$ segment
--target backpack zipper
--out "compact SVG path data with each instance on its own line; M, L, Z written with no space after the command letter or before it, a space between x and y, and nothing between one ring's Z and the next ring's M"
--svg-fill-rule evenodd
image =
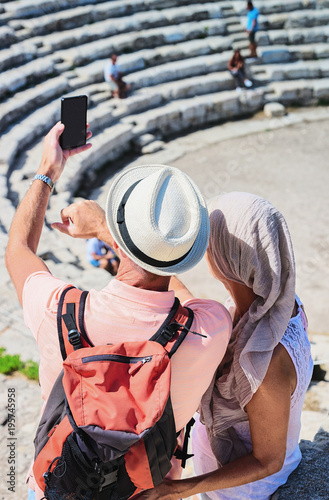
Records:
M152 360L152 356L142 357L129 357L121 355L101 354L99 355L95 355L89 356L82 358L82 362L85 363L96 361L112 361L116 362L129 364L133 363L137 363L141 362L143 364Z
M128 371L129 375L134 375L144 364L152 360L152 356L142 357L128 357L120 355L108 355L104 354L102 355L98 355L90 356L82 358L82 362L85 363L96 361L110 361L128 364L135 364Z

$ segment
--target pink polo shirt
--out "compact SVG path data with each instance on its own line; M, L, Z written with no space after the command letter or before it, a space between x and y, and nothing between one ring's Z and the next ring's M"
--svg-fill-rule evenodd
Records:
M194 299L183 303L193 310L194 318L191 329L207 337L196 335L190 332L171 360L172 371L171 388L171 396L177 431L183 428L193 415L197 409L203 394L209 385L215 371L225 352L231 332L231 318L224 306L214 300ZM114 279L102 291L90 290L86 303L85 314L85 328L94 345L149 339L157 330L166 318L174 302L174 291L158 292L136 288ZM57 377L62 368L62 359L59 346L56 319L58 302L62 291L68 284L46 272L37 272L28 277L25 283L23 293L23 310L25 323L35 336L40 353L40 363L39 376L42 398L46 401ZM35 490L34 479L29 478L29 487Z

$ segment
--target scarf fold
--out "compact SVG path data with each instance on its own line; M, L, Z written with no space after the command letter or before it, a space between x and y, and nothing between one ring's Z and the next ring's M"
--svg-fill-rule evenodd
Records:
M263 381L272 357L273 351L283 336L291 316L295 299L295 265L292 244L286 223L280 212L263 198L247 193L234 192L216 197L211 206L209 251L216 266L225 278L252 288L257 298L233 329L231 339L226 353L210 386L201 401L200 414L201 421L206 425L211 447L220 466L248 453L234 430L234 425L249 420L244 409Z

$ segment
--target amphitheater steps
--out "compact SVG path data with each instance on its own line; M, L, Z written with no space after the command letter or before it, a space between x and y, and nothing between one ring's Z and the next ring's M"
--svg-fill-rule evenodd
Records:
M0 127L0 132L16 119L24 117L27 111L31 111L36 103L39 88L40 99L37 106L45 104L49 95L48 88L53 85L52 97L73 89L103 80L103 72L105 61L101 61L89 67L85 67L78 71L70 71L66 73L60 70L59 64L55 64L52 58L48 57L38 61L33 61L20 68L5 72L0 77L0 86L3 96L25 87L34 76L36 80L43 75L61 74L61 76L41 84L37 87L16 93L12 99L8 98L0 107L0 112L3 118ZM191 57L201 53L219 52L229 45L229 41L225 43L222 38L213 38L199 42L192 41L181 44L177 51L177 46L162 47L158 50L140 51L134 55L122 56L123 68L127 67L137 70L156 63L160 64L166 61L187 55ZM135 88L147 85L147 80L152 81L152 75L153 69L138 73ZM167 64L169 65L163 67L164 73L168 71L167 79L178 78L174 74L181 62ZM199 64L199 58L185 60L183 64L189 74L193 74L193 69L188 69L191 65L197 68ZM226 60L229 55L221 56L215 54L214 58L219 58L221 62L221 69L226 68ZM160 73L159 66L155 69L155 73ZM130 76L132 84L135 73Z
M146 11L156 9L163 9L175 7L178 3L174 0L135 0L132 2L129 0L120 0L108 2L108 0L56 0L55 2L51 0L23 0L18 4L14 1L9 2L3 7L2 14L2 18L3 22L9 22L14 19L25 19L42 17L42 16L74 9L84 6L91 6L99 12L105 11L102 17L120 17L131 14L142 10ZM180 5L192 5L200 2L197 0L180 0ZM215 2L218 3L218 0L208 0L207 3ZM108 10L110 5L110 13Z
M92 6L85 6L54 14L41 17L35 19L21 20L14 20L9 22L9 27L13 29L19 39L21 30L30 32L30 37L47 35L50 33L58 33L73 30L72 36L79 33L79 28L82 27L90 34L90 38L104 37L113 35L124 32L165 26L170 25L178 24L190 21L198 21L213 18L223 18L233 13L233 9L229 6L229 2L222 3L208 3L170 8L164 10L138 11L127 13L121 8L120 18L116 17L119 15L118 8L112 6L117 2L107 2L109 3ZM92 27L98 25L100 30L94 31Z
M255 113L267 102L276 101L286 105L303 104L329 99L329 55L328 40L329 1L301 0L258 0L261 30L258 35L260 59L257 64L246 64L257 87L237 95L233 79L226 69L233 48L241 48L244 55L248 54L248 41L245 31L245 1L200 2L187 0L178 3L171 0L104 1L84 0L23 0L3 3L0 18L0 71L1 119L0 130L0 187L8 178L12 200L19 200L27 188L41 150L41 138L59 117L59 99L62 94L87 94L89 98L88 118L94 133L93 148L85 154L72 160L66 176L58 184L54 203L68 199L85 175L92 181L97 169L133 148L159 149L168 135L227 119ZM117 52L126 79L132 86L132 95L126 100L109 99L109 91L103 76L104 66L111 52ZM27 152L26 162L19 154Z
M277 30L259 31L257 37L258 45L262 46L267 45L284 45L282 44L291 45L302 44L323 43L328 41L329 37L329 26L321 26L323 27L301 28L297 28L285 30L281 29Z
M276 14L264 15L260 16L259 21L260 29L272 30L273 29L283 29L300 28L322 26L326 26L329 21L329 9L322 9L320 10L301 10L293 12L283 12Z
M58 182L57 188L58 192L74 191L87 172L89 177L105 164L116 159L124 153L129 151L132 144L138 145L138 139L145 134L151 134L163 139L172 133L193 127L209 124L219 120L223 120L253 113L262 108L265 89L258 89L252 92L247 92L240 97L235 91L222 91L209 95L197 96L190 98L180 99L157 106L142 113L121 113L125 110L119 109L123 101L118 101L117 113L121 116L121 120L115 124L115 109L112 108L113 118L113 124L107 127L102 126L100 131L96 130L96 134L93 140L93 148L84 154L70 160L70 167L67 171L67 175ZM21 169L15 169L12 173L10 178L11 190L20 189L15 193L19 198L26 189L35 170L35 155L31 155L30 161L25 161ZM90 115L91 129L93 129L93 110L90 110ZM158 96L154 95L149 97L148 101L152 103L152 97L155 101ZM35 147L39 154L41 148ZM111 103L107 103L109 110Z
M163 84L167 81L181 80L185 78L198 77L202 74L211 73L225 70L229 53L224 53L198 57L165 64L149 69L133 73L126 78L134 85L135 89ZM17 126L14 132L10 131L1 139L6 142L7 146L3 151L1 161L4 165L7 161L10 167L20 147L25 147L44 133L47 129L47 125L59 117L55 110L55 106L59 109L58 102L54 102L35 112ZM154 101L148 101L153 105L158 105L165 100L168 100L168 95L172 100L174 95L187 96L198 92L193 90L193 86L183 82L177 85L177 89L168 87L166 95L155 92ZM130 105L119 106L116 119L120 118L118 113L124 114L137 112L142 113L147 107L147 98L136 97L130 101ZM269 55L266 51L265 56L274 61L276 56L281 60L285 58L290 59L290 50L296 50L292 47L281 52L277 47ZM99 126L107 126L113 122L112 118L106 107L97 115ZM307 77L312 78L317 65L312 64ZM70 80L76 88L81 87L84 78L80 81ZM326 65L324 60L322 69L318 66L322 72L321 76L326 76ZM217 83L209 82L209 87L205 86L213 92ZM256 70L266 76L266 68L260 67ZM203 78L196 80L195 88L200 87ZM100 99L100 103L104 102L106 95L106 90ZM270 79L262 77L260 81L266 84ZM226 74L226 85L232 85ZM305 78L306 69L298 77ZM35 123L37 123L36 132L32 132ZM40 120L38 115L43 116ZM315 44L316 49L320 47Z

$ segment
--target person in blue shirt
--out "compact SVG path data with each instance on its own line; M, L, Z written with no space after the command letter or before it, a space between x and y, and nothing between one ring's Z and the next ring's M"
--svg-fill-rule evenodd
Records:
M104 242L95 237L87 240L86 248L87 256L88 261L95 267L99 267L104 269L108 271L112 276L116 275L120 263L119 259L114 252L111 247Z
M258 17L259 13L258 9L254 7L252 1L247 1L247 21L246 32L247 30L250 46L250 58L257 58L257 44L255 38L256 33L259 29L258 22Z

